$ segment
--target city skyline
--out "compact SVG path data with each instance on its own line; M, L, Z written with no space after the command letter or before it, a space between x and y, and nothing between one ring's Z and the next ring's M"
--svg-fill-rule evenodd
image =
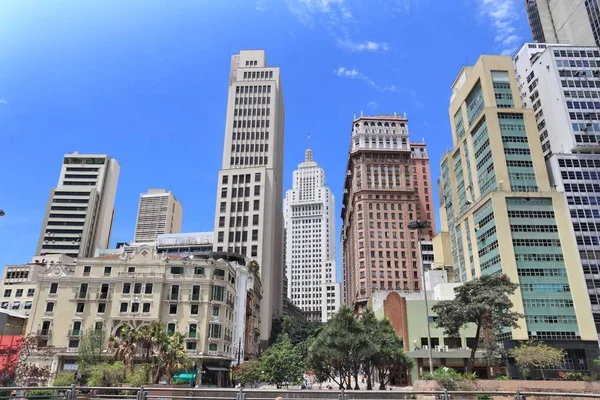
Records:
M446 104L451 80L467 57L474 61L480 53L492 49L499 53L508 48L495 40L496 31L483 22L491 19L489 10L470 11L467 4L450 11L455 18L466 18L468 27L454 31L453 44L471 43L470 49L453 56L447 48L449 41L435 42L426 25L447 17L448 9L436 10L435 5L413 2L410 9L383 6L378 10L366 10L359 4L346 4L357 21L340 24L339 37L329 36L325 27L332 25L327 16L340 16L342 12L338 4L330 4L331 9L290 7L268 2L265 10L255 10L254 4L243 4L264 27L247 36L247 22L221 39L219 47L185 38L185 48L169 47L179 31L169 24L158 24L153 32L161 40L154 46L149 46L146 36L126 40L118 48L108 49L101 38L105 28L94 24L88 25L90 36L71 43L59 32L53 33L54 51L70 53L88 47L98 46L102 73L82 58L49 60L40 40L63 19L56 13L33 17L33 9L5 10L30 21L36 20L39 27L27 40L17 22L6 24L1 28L23 40L23 47L45 65L43 93L31 89L23 80L29 80L31 70L23 68L20 61L11 60L0 79L3 84L0 118L8 147L21 148L26 138L43 131L52 133L52 141L41 137L32 147L31 160L6 179L16 192L0 196L5 214L0 225L0 234L7 240L1 244L0 265L27 262L34 253L43 215L43 200L54 183L62 155L72 151L104 153L120 161L122 169L115 207L116 211L111 244L130 240L135 224L139 193L150 187L169 187L187 207L181 231L207 231L213 226L216 173L220 167L228 65L230 56L245 48L266 48L271 64L281 66L286 93L286 141L283 189L291 188L291 173L301 152L296 150L308 131L312 132L312 147L320 154L329 154L322 159L339 211L348 138L348 120L352 114L408 113L415 139L425 138L432 159L437 160L449 144ZM411 57L422 58L437 50L440 57L450 57L444 72L431 65L412 67L394 61L407 60L402 37L391 40L390 31L374 29L382 19L412 16L429 11L435 12L429 21L407 19L399 34L417 30L424 35L411 48ZM89 6L71 9L72 14L84 16L95 10L103 18L112 20L116 33L132 22L124 11L132 11L131 7L109 11ZM205 11L190 5L171 10L171 18L186 10L196 16L182 22L186 32L201 37L206 30L195 32L191 22L222 14L227 8L207 7ZM176 150L152 166L150 154L166 146L169 136L177 140ZM524 10L516 3L514 27L524 39L528 34ZM287 43L314 43L317 37L320 45L301 48L310 58L288 51ZM63 84L68 73L90 94L76 88L58 90L57 83ZM210 55L211 60L193 61L194 69L182 62L190 53ZM183 88L188 84L209 94L210 105ZM159 63L151 49L167 46L168 61ZM34 175L36 184L26 199L18 195ZM396 76L429 76L428 81L418 85ZM0 169L16 162L13 154L3 154ZM147 10L151 18L157 18L163 8L154 3ZM26 122L23 111L27 107L32 108L31 118L41 121L32 125ZM164 85L173 74L187 76L186 80ZM289 26L284 29L268 20L274 15ZM265 29L279 29L280 39L265 35ZM377 68L370 65L372 58L393 67ZM305 102L323 85L322 95L313 102ZM134 104L148 96L142 113ZM140 83L136 85L126 82L135 73ZM309 114L327 122L316 126ZM137 62L154 66L145 73ZM123 93L114 93L115 85L123 85ZM191 181L186 171L198 171ZM132 51L138 55L139 61L128 55ZM480 40L472 42L474 30ZM432 181L436 179L438 171L433 169ZM302 15L312 18L313 27ZM54 102L45 92L54 93ZM337 265L342 267L338 250ZM350 94L361 99L348 100Z

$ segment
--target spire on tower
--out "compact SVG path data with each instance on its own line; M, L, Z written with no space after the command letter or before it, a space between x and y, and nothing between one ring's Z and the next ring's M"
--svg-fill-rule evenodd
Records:
M308 133L308 147L306 151L305 152L305 162L308 162L313 161L313 157L312 150L310 147L310 133Z

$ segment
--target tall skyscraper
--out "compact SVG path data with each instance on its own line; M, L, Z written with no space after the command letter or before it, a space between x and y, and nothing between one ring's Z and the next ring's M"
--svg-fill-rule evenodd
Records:
M534 41L541 43L562 43L583 46L589 46L600 45L600 11L597 0L525 0L525 5Z
M596 47L580 47L560 45L528 43L524 45L514 59L515 70L523 104L534 109L542 148L552 185L565 194L587 284L587 291L591 302L596 329L600 331L600 281L593 278L600 273L600 50Z
M263 291L263 298L261 304L261 340L264 346L269 338L273 315L279 316L282 312L283 264L283 227L282 198L284 131L284 107L279 68L267 66L264 50L248 50L232 56L222 168L219 172L214 232L216 236L214 247L216 251L228 251L242 254L259 262Z
M54 254L65 254L71 257L92 257L96 248L107 248L109 245L114 214L114 204L120 168L118 162L106 155L90 154L80 154L76 152L64 156L61 172L57 187L51 190L48 202L36 253L37 255Z
M310 148L305 151L305 159L293 174L293 188L287 191L284 203L284 214L286 238L286 268L288 285L287 296L292 302L303 310L308 320L325 322L340 306L340 285L337 281L336 269L334 196L325 184L325 172L313 159L313 152Z
M172 193L162 189L149 189L147 193L140 195L139 205L135 229L134 242L139 243L150 242L154 242L159 234L181 233L182 213L182 207L180 203Z
M433 192L430 176L429 160L425 143L409 143L408 120L404 117L391 115L389 116L361 117L353 121L351 142L342 202L342 236L344 301L348 304L356 304L359 310L364 309L374 290L420 290L422 268L419 254L417 233L408 228L409 223L416 220L429 220L433 227L423 232L425 240L431 240L435 227L433 212Z
M446 215L452 248L455 279L464 282L479 276L504 273L520 286L512 297L514 310L525 315L517 328L505 328L496 338L510 349L521 341L536 339L566 350L568 370L593 368L593 360L598 354L597 334L591 316L591 309L580 264L579 254L564 194L552 189L545 165L533 110L524 107L520 99L512 61L509 56L482 56L474 66L464 67L453 83L450 111L454 147L441 160L442 215Z

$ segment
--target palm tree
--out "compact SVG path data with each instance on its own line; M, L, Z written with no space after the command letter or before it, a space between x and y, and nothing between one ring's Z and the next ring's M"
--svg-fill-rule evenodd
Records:
M145 358L145 362L149 362L158 355L159 349L167 336L165 335L166 328L165 324L159 321L155 321L150 324L144 326L138 330L138 339L140 346L145 352L144 356Z
M134 330L130 325L126 325L121 329L120 329L117 335L110 338L110 342L112 343L112 347L115 349L114 358L117 361L123 361L125 367L125 374L128 375L133 370L134 358L138 347L139 337L138 332Z
M160 359L164 371L166 375L166 383L170 384L175 372L181 370L188 368L190 363L187 357L185 349L185 335L178 332L168 337L168 338L161 350Z

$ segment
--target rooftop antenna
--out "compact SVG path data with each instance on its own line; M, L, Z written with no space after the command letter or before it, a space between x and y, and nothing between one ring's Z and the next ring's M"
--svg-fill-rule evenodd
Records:
M311 145L310 147L310 141L311 137L310 136L310 131L308 134L308 147L310 150Z

